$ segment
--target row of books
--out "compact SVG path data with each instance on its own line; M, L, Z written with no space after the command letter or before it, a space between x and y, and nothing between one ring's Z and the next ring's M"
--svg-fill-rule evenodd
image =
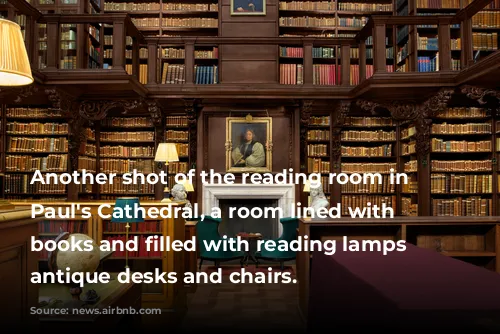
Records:
M290 1L292 2L284 1L279 1L279 10L291 10L314 11L336 11L336 6L334 1ZM337 5L339 11L392 11L392 4L368 3L360 3L338 2L338 7Z
M63 117L63 116L60 110L47 108L36 108L16 107L14 108L10 107L6 109L6 116L10 118L21 118L25 119L38 118L53 118L51 117L58 118Z
M473 32L473 49L476 50L480 50L491 51L498 50L498 33L495 32L491 33L485 33Z
M130 3L124 2L126 3L105 2L104 6L104 10L107 11L158 11L162 8L160 3L151 2L143 3Z
M31 123L9 122L8 121L6 130L8 134L46 134L48 135L57 134L61 135L68 134L68 123L41 123L37 122Z
M371 131L362 131L351 130L347 131L342 131L341 140L346 141L396 141L396 135L395 131L385 131L381 130Z
M185 83L185 65L174 64L164 63L163 66L161 81L162 84L181 84Z
M482 11L475 14L472 18L472 22L473 28L500 28L500 12L496 11L495 12L491 11Z
M418 216L418 205L417 203L413 203L412 199L407 197L402 197L401 200L401 214L404 216Z
M46 220L38 222L38 233L50 233L59 234L60 231L72 233L82 233L86 234L88 231L88 225L86 220Z
M188 163L186 162L170 162L167 167L167 170L168 174L174 174L183 173L187 173L188 171Z
M328 116L311 116L309 123L309 125L318 126L329 126L330 124L330 117Z
M432 210L433 216L492 216L492 199L484 199L480 197L474 196L465 198L460 197L451 199L432 199Z
M441 124L432 124L431 130L433 134L491 134L492 128L491 123L477 123L455 124L443 123Z
M417 64L418 72L430 72L437 71L439 68L439 56L437 53L435 57L422 56L418 57L417 58Z
M131 127L129 128L138 127L152 127L153 125L151 118L147 117L127 117L129 118L121 117L112 117L110 118L106 118L101 121L101 126L106 127Z
M331 162L316 158L308 158L307 165L307 169L308 173L330 173L330 163Z
M406 162L404 165L404 172L407 173L416 173L418 170L418 164L417 160L413 160Z
M119 142L123 141L127 142L142 141L154 141L154 132L146 131L139 131L135 132L101 132L100 137L101 141L114 141Z
M7 144L7 150L10 152L68 152L68 139L63 137L61 138L38 138L12 137L8 137Z
M472 152L491 152L492 148L491 141L480 141L476 142L472 141L446 141L441 139L433 138L431 140L431 148L432 152L455 152L459 153Z
M189 133L188 131L168 130L165 132L165 136L166 140L181 141L185 141L189 139Z
M166 126L169 127L187 127L188 125L188 118L185 116L167 116L166 119Z
M58 155L50 154L46 157L35 157L27 155L13 155L15 156L8 155L5 157L6 161L6 171L18 171L22 172L27 171L34 171L38 170L43 171L53 171L62 172L67 170L67 155Z
M316 156L314 157L323 156L327 156L328 154L328 145L324 144L309 144L307 147L307 152L308 156Z
M397 169L396 163L365 163L361 164L357 163L342 163L341 167L341 171L345 173L371 173L390 174L391 170L396 171Z
M460 4L461 0L417 0L416 2L417 8L421 9L430 8L438 8L436 9L445 8L460 8Z
M280 64L280 84L291 85L303 84L303 65L301 64Z
M435 160L431 160L431 170L434 172L477 172L484 171L488 172L492 170L492 160L457 160L453 161Z
M30 185L32 175L9 175L9 174L5 176L5 193L20 194L66 194L66 185L62 184L48 183L50 184L43 184L38 182Z
M382 183L367 184L359 183L360 184L347 183L341 185L341 192L344 193L395 193L395 184L391 184L389 177L389 175L385 174L382 177Z
M140 158L147 157L153 157L155 151L154 147L150 146L140 146L134 147L118 145L119 146L110 146L100 146L100 155L107 157L120 157L125 158L142 157Z
M307 133L307 140L314 141L318 141L329 140L330 137L329 132L330 131L324 130L309 130Z
M97 156L97 148L95 144L89 143L85 143L84 146L83 152L80 152L80 154L83 154L89 156L93 156L93 157Z
M416 153L416 142L414 141L413 141L406 143L402 143L401 149L401 153L403 156L407 155L411 155Z
M437 118L449 118L453 119L470 118L476 118L489 117L489 113L487 109L475 107L456 107L452 108L447 108L443 110L438 111L435 116Z
M357 147L341 146L342 156L351 157L360 157L364 156L368 157L372 156L379 157L388 157L392 156L392 144L387 144L389 145L385 145L374 147Z
M395 124L393 119L389 117L346 117L344 124L345 126L354 127L379 127L394 126Z
M95 130L90 128L86 128L85 131L85 133L87 140L94 140L94 142L96 137L95 134Z
M130 160L126 159L117 159L107 158L103 159L101 158L99 162L100 168L100 172L105 173L127 173L131 172L135 169L145 174L152 173L155 167L154 161L150 159L145 160L135 159Z
M439 174L431 173L431 194L458 194L491 193L493 192L492 181L492 175L466 175L444 174Z
M218 66L216 65L203 66L199 65L194 65L195 84L217 84L219 76L218 71Z
M79 156L78 159L78 170L80 171L85 170L90 173L97 173L97 163L96 158L94 158L86 156Z

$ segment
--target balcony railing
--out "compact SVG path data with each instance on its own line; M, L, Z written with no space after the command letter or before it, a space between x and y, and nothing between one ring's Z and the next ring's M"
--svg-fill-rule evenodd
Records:
M351 87L362 83L370 77L396 78L399 72L435 72L453 74L474 64L474 51L472 17L489 4L490 0L476 0L455 15L419 16L401 16L373 15L355 38L291 37L257 38L247 38L243 41L239 38L211 37L144 37L126 13L100 14L42 14L22 0L8 0L29 18L27 43L34 67L51 74L56 71L83 70L122 72L126 71L144 84L155 86L164 84L187 85L224 83L219 59L215 55L200 58L200 49L217 54L216 50L230 44L263 45L274 45L278 48L294 47L301 49L300 82L293 82L297 86L332 86ZM323 63L335 64L335 79L326 84L317 79L317 48L336 49L330 60ZM30 37L41 35L35 32L42 24L46 32L42 41L46 50L44 64L40 59L40 41ZM437 29L437 38L427 39L418 35L418 29L429 28ZM200 81L198 74L200 67L212 67L210 80ZM177 66L175 80L166 78L166 64ZM68 26L75 27L69 43L64 37ZM277 66L275 83L279 85L281 67ZM281 55L277 55L277 63L288 62Z

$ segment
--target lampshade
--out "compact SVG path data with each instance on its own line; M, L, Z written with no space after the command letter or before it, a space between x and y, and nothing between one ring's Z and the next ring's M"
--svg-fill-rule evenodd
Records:
M26 49L22 35L21 30L19 25L11 21L3 19L0 19L0 86L20 86L32 84L34 80L32 76L31 69Z
M180 183L184 186L184 187L187 193L188 192L193 192L194 190L193 184L187 180L183 182Z
M155 157L155 161L158 162L166 162L166 163L170 162L179 161L179 160L175 143L160 143L157 149Z
M140 205L138 197L121 197L116 199L115 208L122 208L120 209L130 208L132 211L132 217L128 217L128 216L124 214L123 217L116 218L112 216L111 222L118 223L135 223L144 222L144 217L142 214L142 210L137 210L137 215L134 215L135 211L134 209L135 205L139 206Z

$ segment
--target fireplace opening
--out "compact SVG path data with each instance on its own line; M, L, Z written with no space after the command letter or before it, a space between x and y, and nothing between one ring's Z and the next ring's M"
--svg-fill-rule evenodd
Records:
M264 239L273 239L279 237L278 232L279 217L275 217L261 218L257 219L250 216L247 218L241 218L237 216L236 212L239 208L244 207L250 209L257 207L263 208L268 207L278 207L278 200L274 199L221 199L219 203L222 215L222 219L219 230L221 235L226 235L229 237L235 237L239 232L256 233L260 233ZM232 219L229 216L230 208L235 208Z

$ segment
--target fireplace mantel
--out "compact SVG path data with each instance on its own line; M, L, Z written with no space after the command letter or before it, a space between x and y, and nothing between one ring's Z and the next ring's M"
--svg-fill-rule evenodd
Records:
M295 184L265 184L261 185L255 184L204 184L202 188L203 192L202 206L203 214L209 215L214 207L220 208L219 201L221 199L275 199L278 201L278 205L283 211L284 218L291 215L290 209L292 205L295 205Z

